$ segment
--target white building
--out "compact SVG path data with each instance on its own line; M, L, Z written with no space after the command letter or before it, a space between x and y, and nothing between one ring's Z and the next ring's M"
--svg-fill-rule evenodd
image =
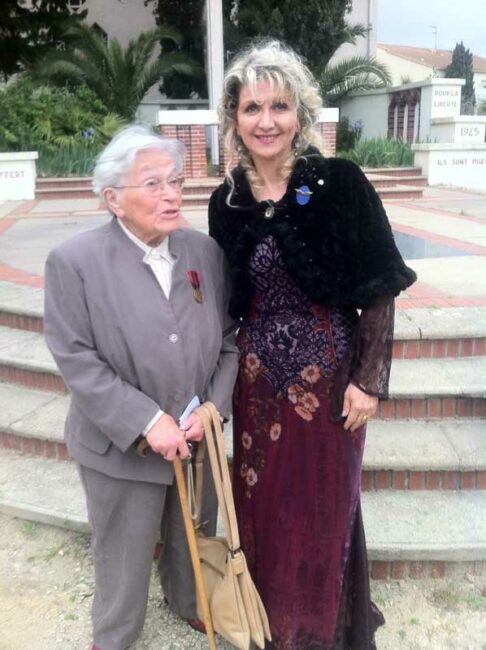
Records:
M378 21L378 0L353 0L351 13L347 14L346 19L351 25L358 24L364 25L368 30L366 37L358 39L355 45L347 44L342 45L331 59L331 63L334 64L344 59L356 56L376 56ZM296 14L298 14L298 5L296 5Z
M117 38L123 47L127 46L130 39L138 36L140 32L151 30L156 27L152 3L145 7L144 0L68 0L68 4L74 14L81 10L87 10L86 22L100 31L109 38Z
M396 45L389 45L378 43L376 50L377 60L387 66L392 77L392 86L400 86L408 83L419 82L428 78L445 77L445 70L452 60L452 51ZM486 58L473 55L473 76L477 106L482 101L486 100Z

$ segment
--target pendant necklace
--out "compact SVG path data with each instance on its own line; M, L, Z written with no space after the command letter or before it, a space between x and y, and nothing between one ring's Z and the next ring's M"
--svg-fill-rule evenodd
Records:
M266 202L270 205L268 205L264 212L264 218L268 220L270 220L274 217L275 211L275 206L269 201Z

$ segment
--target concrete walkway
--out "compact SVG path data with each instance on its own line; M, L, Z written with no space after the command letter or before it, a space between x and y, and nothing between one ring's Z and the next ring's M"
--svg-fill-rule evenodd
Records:
M398 307L402 308L486 306L486 195L447 188L427 188L422 199L410 201L389 201L384 204L400 245L415 250L416 259L409 258L409 264L419 273L419 281L398 299ZM105 222L108 217L95 198L76 199L38 200L22 202L6 202L0 205L0 279L22 286L42 287L44 261L49 250L67 237ZM201 231L207 231L207 217L205 209L192 209L183 213L190 224Z

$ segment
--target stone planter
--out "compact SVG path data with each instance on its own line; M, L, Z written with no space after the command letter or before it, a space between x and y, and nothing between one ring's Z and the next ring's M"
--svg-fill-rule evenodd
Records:
M36 164L35 162L38 157L38 153L34 151L29 152L14 152L0 153L0 201L9 200L29 200L34 199L35 195Z

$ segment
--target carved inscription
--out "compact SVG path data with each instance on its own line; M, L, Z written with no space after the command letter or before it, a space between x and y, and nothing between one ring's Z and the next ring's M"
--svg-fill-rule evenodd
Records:
M25 175L23 170L11 171L6 170L8 171L0 171L0 179L17 179L24 178Z
M457 107L459 103L460 99L460 90L456 89L434 89L433 98L433 106L437 108L448 108Z

